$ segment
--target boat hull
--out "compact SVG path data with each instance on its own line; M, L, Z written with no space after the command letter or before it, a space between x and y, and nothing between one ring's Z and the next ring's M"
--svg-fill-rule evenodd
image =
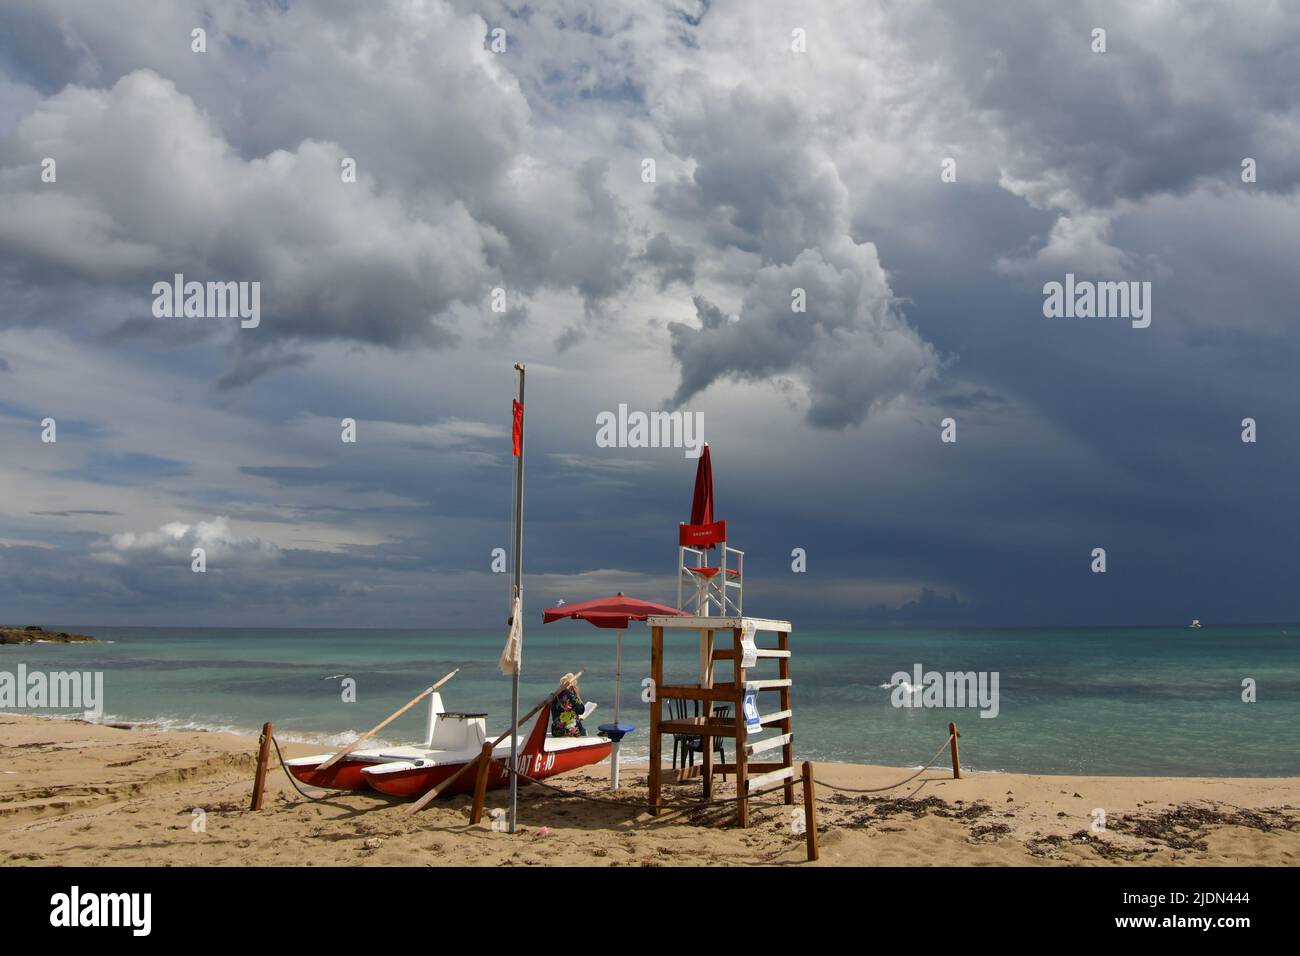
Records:
M418 797L450 778L473 760L459 763L430 766L417 766L415 761L400 769L392 769L396 765L373 765L361 775L369 787L387 795L405 798ZM534 779L543 779L596 763L611 755L611 741L604 740L590 745L555 751L519 754L518 771ZM501 761L497 759L489 771L486 789L493 790L503 788L509 784L510 774ZM443 792L449 794L472 793L476 783L476 773L467 770Z
M364 790L368 788L366 780L362 773L363 768L375 765L373 761L353 760L346 758L323 772L317 769L321 763L310 765L288 765L289 772L302 783L318 788L338 790Z

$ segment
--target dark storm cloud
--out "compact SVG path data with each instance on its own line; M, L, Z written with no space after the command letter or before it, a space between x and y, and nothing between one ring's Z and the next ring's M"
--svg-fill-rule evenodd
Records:
M452 206L437 224L411 218L396 199L380 197L370 182L339 183L339 148L305 141L296 152L248 164L236 158L194 103L158 74L143 70L126 76L107 91L67 90L47 99L39 111L24 118L5 150L8 216L0 223L0 246L16 259L56 265L78 277L137 286L144 315L152 307L154 282L171 282L175 271L197 281L261 282L262 335L277 338L351 338L388 345L417 340L437 345L448 339L430 320L453 302L476 295L482 284L482 236L467 212ZM36 172L41 156L53 154L64 163L59 184L42 184ZM218 199L209 184L225 184Z
M142 314L128 317L116 334L132 335L147 318L151 284L179 272L197 281L257 281L263 286L261 340L354 340L391 347L413 344L445 349L457 343L447 318L453 307L483 309L494 286L525 296L544 288L576 290L592 314L630 281L626 225L617 200L604 183L606 160L594 154L569 167L529 153L529 106L483 46L483 22L438 4L295 5L282 11L216 2L205 19L186 16L182 6L121 31L105 23L99 5L73 2L56 13L38 4L19 3L0 13L15 37L38 36L50 53L36 57L42 71L15 65L14 74L43 87L48 98L0 135L0 199L6 206L0 245L28 283L66 282L69 276L136 291ZM247 346L231 351L239 366L221 377L218 388L238 387L285 362ZM190 21L206 23L211 35L207 54L189 52ZM40 182L39 162L52 154L62 165L58 185ZM356 160L356 183L340 182L343 159ZM432 100L412 83L417 74L440 91Z
M5 75L25 82L47 94L56 92L69 82L89 78L90 71L82 67L86 60L84 53L73 49L57 22L31 4L14 2L0 9L0 65Z
M640 258L654 270L660 290L664 290L673 283L681 283L689 287L694 283L696 275L694 267L695 258L690 249L684 246L676 244L666 233L660 232L648 241Z
M1258 5L1244 18L1230 5L1200 2L1160 7L1104 2L1063 5L1044 0L1001 5L925 4L900 7L894 25L917 61L933 64L943 98L936 105L951 112L954 102L985 117L1011 145L1006 155L1009 174L1034 180L1053 174L1084 203L1101 207L1162 192L1184 192L1203 178L1226 184L1240 183L1241 159L1254 157L1261 167L1260 189L1287 193L1300 183L1300 108L1293 93L1300 85L1300 20L1287 5ZM1106 29L1107 52L1091 51L1093 28Z
M131 339L171 345L192 345L217 339L221 330L212 323L159 320L151 316L126 319L103 333L102 339L106 345L113 346ZM151 301L142 293L138 298L138 309L143 310Z
M348 483L355 479L335 468L323 467L261 466L243 466L238 470L247 475L268 479L282 486L297 486Z
M54 472L58 476L111 485L125 485L165 478L175 478L190 474L188 465L184 462L144 453L126 453L124 454L92 459L74 471ZM94 511L84 511L90 514L98 513Z
M214 385L218 390L228 390L241 387L262 376L278 369L304 364L310 360L309 354L298 352L278 353L267 350L247 358L237 367L219 378Z
M819 251L807 250L789 265L769 265L757 270L736 322L728 321L716 307L699 296L695 300L700 327L669 323L673 354L681 365L682 377L672 402L681 405L724 375L755 381L790 372L802 372L810 383L808 422L818 427L839 428L860 424L872 410L921 388L940 370L939 356L897 314L872 246L856 245L846 239L828 250L829 261ZM805 297L806 311L796 311L794 293L800 289Z
M507 244L487 246L486 257L510 288L534 289L546 285L575 288L582 297L589 316L595 313L602 302L619 291L630 281L629 248L625 238L626 218L621 203L605 182L609 165L603 158L593 157L582 162L570 179L534 183L535 189L506 191L485 203L485 217L511 239Z
M657 194L665 210L678 215L700 217L708 222L707 233L713 242L760 254L764 262L789 263L805 249L815 248L841 234L845 226L848 195L834 165L822 151L805 112L791 96L775 93L760 94L742 86L730 89L714 86L703 74L684 75L671 120L665 132L666 145L679 156L693 160L697 166L689 182L667 182Z
M899 397L915 393L937 372L940 362L934 350L908 324L896 304L873 245L849 238L849 194L805 111L788 95L716 87L702 76L689 75L679 93L665 142L676 154L695 163L690 182L668 183L659 194L665 211L706 222L705 233L714 244L756 254L760 262L748 281L737 323L722 321L713 305L694 298L701 328L670 322L672 353L681 366L681 380L672 400L678 406L723 377L754 381L793 373L809 392L808 423L838 429L859 424L874 410ZM794 309L795 289L807 296L806 311Z

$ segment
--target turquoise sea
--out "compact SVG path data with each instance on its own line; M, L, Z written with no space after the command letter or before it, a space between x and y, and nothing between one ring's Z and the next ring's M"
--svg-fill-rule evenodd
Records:
M961 727L963 764L977 771L1142 775L1300 775L1294 720L1300 712L1300 624L1207 628L797 630L791 635L796 747L798 758L918 766L944 741L950 719ZM133 628L59 625L56 629L89 633L111 644L0 646L0 669L104 671L104 719L253 733L269 719L283 738L339 744L377 722L455 666L462 670L442 691L447 709L489 712L489 730L505 729L511 684L496 668L504 631L432 630ZM581 690L600 705L595 724L613 719L614 632L567 622L525 630L521 710L545 696L564 672L587 668ZM920 663L925 670L999 673L998 717L980 718L976 709L897 708L891 704L890 676ZM645 757L648 705L640 700L640 680L648 675L649 633L636 624L624 637L622 720L639 726L624 744L628 758ZM699 663L695 641L687 634L669 646L669 678L690 679ZM410 742L422 737L424 710L419 706L381 733L385 742ZM356 679L357 702L341 701L339 673ZM1255 681L1257 702L1242 702L1242 681Z

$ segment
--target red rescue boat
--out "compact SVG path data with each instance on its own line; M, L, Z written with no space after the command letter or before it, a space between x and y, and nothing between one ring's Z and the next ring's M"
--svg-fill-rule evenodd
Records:
M455 750L430 751L422 757L369 765L361 768L359 773L370 788L389 795L408 798L421 796L457 773L469 763L476 761L487 738L480 723L476 741L466 740L469 746ZM553 738L547 736L549 713L543 710L529 736L518 749L517 772L535 779L542 779L599 762L610 755L612 743L610 739L598 736ZM494 760L487 779L487 789L499 789L509 785L510 741L508 737L493 749ZM470 793L475 787L474 773L464 773L444 792L449 793Z
M355 750L324 771L317 769L333 755L325 754L289 759L285 763L295 778L306 784L326 789L345 790L372 789L390 795L405 797L420 796L479 758L486 736L486 713L444 712L440 694L431 694L428 737L422 744ZM518 770L530 777L541 779L604 760L610 755L612 742L604 736L548 738L549 710L543 709L527 739L519 741ZM510 737L506 736L493 750L495 761L488 778L488 790L509 785ZM475 774L465 773L448 789L449 793L473 792ZM589 702L583 716L588 717L596 705Z

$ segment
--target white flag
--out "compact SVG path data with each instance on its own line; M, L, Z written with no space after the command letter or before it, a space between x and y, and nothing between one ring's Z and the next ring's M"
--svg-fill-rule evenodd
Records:
M520 598L516 597L513 602L510 627L506 644L500 657L498 665L503 674L513 674L518 670L521 658L522 642L522 607Z

